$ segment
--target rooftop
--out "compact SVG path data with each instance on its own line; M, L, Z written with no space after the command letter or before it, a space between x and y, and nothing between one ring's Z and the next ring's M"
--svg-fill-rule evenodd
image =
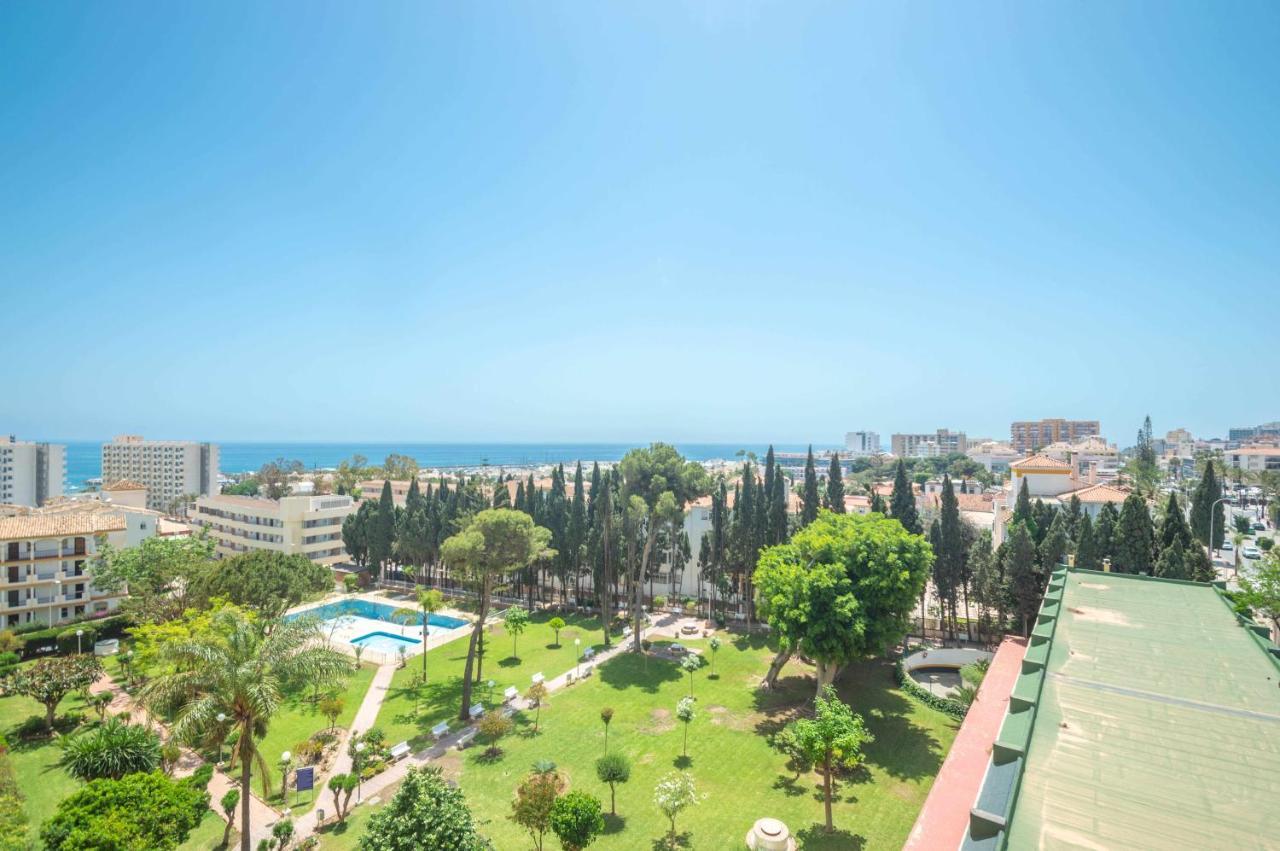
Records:
M1035 454L1017 461L1010 464L1011 469L1018 470L1071 470L1071 464L1042 454Z
M0 539L9 541L41 538L94 535L126 529L124 517L120 513L73 512L69 513L38 513L0 518Z
M1055 574L1043 606L975 809L975 824L965 848L1144 847L1168 849L1256 848L1280 833L1280 662L1271 644L1236 617L1218 590L1208 585L1130 575L1063 570ZM1007 819L1004 830L977 840L981 825L996 825Z

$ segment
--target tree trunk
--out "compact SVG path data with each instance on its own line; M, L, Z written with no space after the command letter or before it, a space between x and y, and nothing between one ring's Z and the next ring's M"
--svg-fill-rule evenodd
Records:
M641 639L642 598L643 590L642 580L648 568L657 534L657 525L651 517L647 535L635 579L635 586L633 619L634 641L633 648L634 652L641 652L642 648Z
M604 644L606 651L610 646L610 628L612 609L611 552L610 544L611 509L607 494L603 496L602 510L602 545L604 558L602 567L601 586L599 590L602 628L604 633Z
M610 783L611 793L611 815L616 815L616 788L614 783Z
M240 752L241 768L241 816L240 820L241 830L241 851L251 851L250 822L251 773L252 747L252 727L242 725L240 740L237 744Z
M962 589L964 603L964 607L966 619L966 636L968 640L972 641L972 623L969 606L968 588L966 584Z
M486 620L489 601L489 580L486 576L481 585L481 595L479 619L471 636L465 668L464 675L462 701L459 713L459 719L465 721L469 720L469 708L471 704L472 688L472 668L475 661L478 642L482 641L482 635ZM477 666L477 678L479 675L479 667Z
M825 686L832 684L841 671L843 666L839 664L825 662L821 660L815 660L817 685L816 686L816 696L821 697Z
M831 767L829 753L824 759L824 765L823 769L824 777L824 804L825 810L826 828L829 832L833 829L832 812Z
M56 714L56 708L61 699L59 695L59 700L45 704L46 712L46 729L51 733L53 732Z
M792 655L792 651L788 649L781 649L770 664L767 674L761 684L761 689L773 689L776 685L776 681L781 671L790 659Z

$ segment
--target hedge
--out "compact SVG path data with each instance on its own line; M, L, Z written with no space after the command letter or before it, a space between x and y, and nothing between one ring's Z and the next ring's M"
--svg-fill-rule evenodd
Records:
M898 686L906 693L920 702L957 720L963 720L967 713L967 708L960 702L950 698L939 697L921 686L907 674L903 658L899 657L895 664L895 678Z
M63 655L75 653L77 648L76 629L83 630L80 643L82 649L91 652L94 641L112 638L120 638L131 624L124 615L115 615L31 631L22 635L25 642L22 652L24 660L46 655L53 649Z

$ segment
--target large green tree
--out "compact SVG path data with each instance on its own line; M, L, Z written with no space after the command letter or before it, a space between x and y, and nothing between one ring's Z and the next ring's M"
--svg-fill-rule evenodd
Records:
M333 572L326 566L314 563L304 555L283 553L270 550L252 550L218 562L216 569L202 572L196 579L189 593L194 604L202 607L215 597L225 599L269 619L279 617L289 608L310 597L334 590Z
M1118 572L1149 575L1153 572L1155 553L1155 532L1145 499L1137 493L1131 493L1123 503L1113 545L1112 568Z
M632 592L633 650L640 653L643 609L643 579L651 569L654 547L661 526L678 514L682 515L687 505L707 492L709 485L705 471L701 465L686 460L671 445L653 442L649 447L630 450L619 464L623 479L624 495L629 501L639 500L634 506L641 516L644 529L643 547L632 568L630 579Z
M954 637L958 618L957 613L959 595L965 584L967 565L967 547L957 498L949 475L944 474L940 499L937 542L934 546L935 563L933 569L934 586L943 607L943 621L949 624L949 630Z
M912 482L908 478L904 461L899 459L896 470L890 502L890 510L892 515L903 527L907 532L918 535L924 530L919 519Z
M97 558L88 566L94 585L100 592L127 594L121 605L123 611L136 621L165 621L180 617L189 604L189 593L194 584L205 574L213 570L214 541L202 531L189 537L149 537L137 546L118 549L104 542Z
M269 795L267 762L258 749L274 716L282 709L287 685L338 679L352 670L350 661L323 642L315 624L308 619L266 621L251 619L235 608L225 608L214 615L211 629L168 644L161 652L171 671L149 682L142 693L150 705L179 706L172 730L178 741L211 741L229 731L236 735L235 752L240 766L242 851L250 851L250 788L252 768L257 765L265 794ZM216 720L219 713L225 716L225 727Z
M804 527L816 519L820 506L819 486L812 446L809 445L804 471L801 514L800 523Z
M906 634L913 605L924 586L934 557L923 537L906 532L898 522L875 515L838 515L824 511L813 523L796 533L789 543L764 549L756 573L760 612L780 639L781 649L766 677L765 686L771 686L792 652L799 652L816 663L818 690L832 681L846 664L886 650Z
M862 718L851 710L837 695L834 688L828 685L820 693L815 702L814 717L798 719L789 730L789 738L809 763L817 767L823 775L823 794L826 830L833 831L832 810L832 778L834 770L855 768L861 758L863 747L875 739L866 728Z
M173 780L161 772L128 774L118 779L96 779L61 801L53 815L41 829L42 846L50 851L166 851L180 846L208 811L209 795L193 780ZM247 847L247 831L242 847Z
M102 674L102 668L95 656L88 655L46 657L28 665L17 668L4 683L3 691L28 697L44 706L46 730L52 731L57 707L64 697L74 690L87 688Z
M426 849L449 849L453 851L481 851L489 847L478 832L461 790L448 784L442 777L438 767L430 766L420 769L410 768L395 795L369 818L368 827L359 842L359 851L422 851Z
M368 535L368 560L375 577L380 575L382 570L390 564L395 554L396 508L393 499L391 480L385 480Z
M1015 522L1010 526L1006 542L1002 546L1003 572L1008 584L1009 595L1025 636L1029 633L1030 625L1039 609L1042 600L1047 578L1040 566L1034 538L1024 522Z
M1088 513L1084 513L1077 525L1077 536L1075 544L1076 549L1074 565L1078 569L1101 570L1102 566L1094 531L1094 525Z
M511 509L487 509L476 514L464 530L446 540L442 549L443 558L479 595L478 615L469 641L459 716L460 720L468 720L472 694L473 670L477 679L481 673L476 667L476 658L494 589L501 584L510 573L524 569L536 560L552 553L549 546L551 535L547 529L535 525L529 514Z
M829 466L824 504L830 510L839 514L845 513L843 474L838 452L833 452Z
M1216 474L1213 462L1209 461L1205 466L1204 472L1193 494L1191 509L1191 530L1197 541L1213 550L1221 549L1226 534L1225 523L1225 513L1222 502L1222 486Z

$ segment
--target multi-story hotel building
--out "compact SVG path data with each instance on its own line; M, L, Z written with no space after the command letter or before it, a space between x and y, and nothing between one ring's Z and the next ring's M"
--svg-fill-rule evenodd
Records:
M1074 443L1088 437L1100 436L1100 422L1095 420L1044 419L1040 421L1016 421L1011 424L1011 444L1016 452L1029 454L1049 445L1057 442Z
M20 441L13 435L0 438L0 504L18 505L31 507L38 506L63 495L65 474L65 446L55 444Z
M881 450L879 433L872 431L855 431L846 433L845 440L846 451L850 456L861 457L879 454Z
M968 442L964 432L952 432L947 429L938 429L935 433L911 434L892 434L891 439L891 453L898 457L928 457L967 452Z
M147 489L147 508L165 512L175 500L188 496L213 495L218 491L219 450L217 444L182 441L149 441L135 435L123 435L102 446L102 478L105 484L124 479L139 483Z
M0 518L0 625L9 628L33 622L49 625L88 616L103 615L116 609L124 594L108 594L94 587L87 568L104 541L120 548L135 545L156 532L156 514L149 511L115 507L96 502L62 501L56 505Z
M206 529L215 542L215 554L221 558L253 550L270 550L288 554L300 554L319 564L333 565L344 561L348 558L341 536L342 521L357 508L350 495L288 496L279 500L233 495L201 496L196 502L195 524Z

